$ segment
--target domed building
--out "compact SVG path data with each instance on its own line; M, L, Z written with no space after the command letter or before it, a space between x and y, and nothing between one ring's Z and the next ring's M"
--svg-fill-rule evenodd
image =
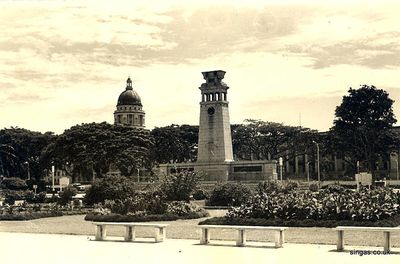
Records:
M119 95L115 113L114 114L114 125L122 125L141 128L145 127L145 113L142 109L142 105L140 97L137 92L133 90L132 85L132 80L128 77L127 82L126 89Z

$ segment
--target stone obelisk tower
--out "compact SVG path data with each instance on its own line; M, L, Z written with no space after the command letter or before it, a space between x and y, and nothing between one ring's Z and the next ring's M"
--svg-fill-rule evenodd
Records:
M266 160L238 161L233 161L233 153L227 94L228 87L223 81L226 72L221 70L212 71L202 72L205 81L199 88L201 92L200 113L199 134L197 162L193 162L160 164L160 173L168 175L182 171L196 171L201 172L204 176L204 181L214 182L223 181L261 181L277 179L276 168L276 161Z
M224 77L225 71L219 70L214 71L202 72L203 76L206 81L199 88L201 91L200 114L199 135L197 163L208 164L223 164L233 161L233 154L231 133L227 95L227 91L229 88L222 80Z

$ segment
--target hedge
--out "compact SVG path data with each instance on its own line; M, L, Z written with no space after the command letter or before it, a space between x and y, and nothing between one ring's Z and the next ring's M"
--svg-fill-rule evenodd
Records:
M87 221L102 222L139 222L162 221L173 221L181 219L194 219L201 218L209 216L209 213L204 210L199 212L191 212L186 215L182 216L166 214L162 215L141 215L143 216L127 215L114 214L106 215L97 215L90 213L86 215L84 219Z
M400 225L400 215L396 215L394 216L383 220L373 221L362 221L340 220L318 220L308 219L300 220L296 219L288 220L273 219L253 218L242 218L220 217L214 217L203 221L198 224L201 225L233 225L256 226L273 226L296 227L323 227L330 228L338 226L358 226L381 227L395 227Z

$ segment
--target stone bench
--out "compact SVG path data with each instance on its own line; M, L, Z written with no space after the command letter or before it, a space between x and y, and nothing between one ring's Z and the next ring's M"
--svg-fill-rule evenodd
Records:
M161 242L165 240L166 236L166 228L169 224L146 223L121 222L94 222L93 224L97 226L97 230L95 238L95 240L100 241L105 240L106 236L106 226L122 226L126 228L126 231L124 236L124 240L127 241L135 241L135 227L147 227L154 228L154 234L155 242Z
M383 247L385 252L389 252L390 250L391 244L390 237L390 233L396 231L400 231L400 227L366 227L346 226L339 226L333 229L337 231L338 236L337 245L337 250L339 251L343 251L344 249L344 231L355 231L376 232L383 232L384 240L384 245Z
M275 231L275 247L278 248L283 247L284 239L284 230L288 229L285 227L262 226L241 226L221 225L200 225L199 227L202 231L201 233L200 244L208 244L210 241L210 229L232 229L238 231L238 237L236 241L236 246L246 246L246 230L261 230Z

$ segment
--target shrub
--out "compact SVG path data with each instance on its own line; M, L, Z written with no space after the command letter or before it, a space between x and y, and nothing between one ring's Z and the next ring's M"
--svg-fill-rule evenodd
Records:
M34 198L32 202L35 203L44 203L46 199L46 192L42 192L38 193L38 194L34 196Z
M341 193L345 192L346 188L344 186L338 185L326 185L328 186L323 186L322 189L324 189L328 191L330 193Z
M143 193L137 193L130 197L123 199L113 199L107 200L102 204L97 204L97 207L103 207L109 209L110 213L126 215L127 214L161 214L165 213L167 206L166 201L162 199L162 197L156 193Z
M219 206L238 206L246 202L251 196L252 192L250 188L240 183L229 183L231 182L223 184L218 184L213 190L208 201L208 205Z
M268 194L273 193L288 193L293 191L298 188L299 184L297 182L291 181L282 182L274 181L265 181L267 182L262 182L258 184L257 190L259 194L263 194L264 193Z
M4 193L5 199L5 203L12 205L13 205L16 200L27 200L28 202L33 200L34 198L34 194L32 191L26 190L5 190Z
M209 198L209 193L203 189L201 188L196 189L193 193L193 195L192 195L194 200L204 200Z
M378 221L357 221L357 222L349 220L325 220L303 219L295 219L287 220L275 219L253 218L243 218L221 217L216 217L210 218L200 222L199 225L234 225L257 226L275 226L298 227L323 227L330 228L338 226L358 226L381 227L396 227L400 225L400 214L386 219Z
M60 198L53 193L51 197L50 198L46 198L45 196L45 203L57 203L59 199Z
M319 188L319 187L317 183L313 183L309 185L309 190L312 192L317 192Z
M9 178L4 178L1 183L2 187L2 188L12 190L25 190L29 187L28 186L25 181L19 178L13 177Z
M126 199L135 195L134 182L130 179L122 176L118 176L110 175L100 179L95 180L91 187L86 190L85 201L86 204L91 205L98 203L104 202L105 200L109 200L118 199L122 200Z
M23 214L6 214L0 215L0 220L3 221L20 221L36 219L48 217L52 217L61 216L63 215L63 213L58 211L52 211L50 212L35 212Z
M184 216L194 212L198 212L201 211L201 208L193 204L188 203L181 201L174 201L167 204L166 213L167 214L180 216Z
M287 193L291 192L297 189L299 186L298 182L292 181L286 181L288 182L284 182L282 188L282 192Z
M202 177L198 172L190 171L183 171L176 174L171 174L163 178L159 187L159 191L164 197L168 201L189 201L192 194L197 187Z
M64 189L59 195L58 203L61 205L65 205L72 201L72 197L77 194L77 190L76 189L71 187L68 187Z
M275 181L266 181L264 182L260 182L257 187L257 191L259 194L268 193L274 193L279 192L280 189L279 182Z
M160 214L140 215L136 215L130 214L126 215L112 214L102 215L98 215L90 213L85 216L85 221L112 222L138 222L161 221L172 221L180 219L193 219L205 217L209 216L209 214L205 209L200 208L194 212L192 211L182 216L171 214Z

